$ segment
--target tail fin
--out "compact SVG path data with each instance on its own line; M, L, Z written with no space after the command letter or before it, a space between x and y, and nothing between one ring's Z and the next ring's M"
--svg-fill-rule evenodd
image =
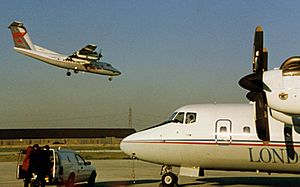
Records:
M11 30L13 40L14 40L15 47L20 48L32 50L35 50L34 46L24 25L22 22L14 21L14 22L10 24L8 28Z

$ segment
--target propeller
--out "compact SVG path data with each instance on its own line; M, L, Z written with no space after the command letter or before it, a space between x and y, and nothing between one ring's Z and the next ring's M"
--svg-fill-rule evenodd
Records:
M268 114L267 102L266 95L264 91L266 88L263 82L263 72L267 70L268 60L268 54L267 50L263 46L263 30L261 26L257 26L255 31L253 49L253 56L252 67L253 73L249 74L244 77L239 81L239 85L245 89L250 91L246 96L249 100L255 102L255 115L256 131L259 139L263 141L269 141L270 139L269 131Z
M284 135L286 146L287 155L290 159L294 160L296 155L296 154L293 143L292 128L293 126L289 124L285 124L284 127Z
M99 59L103 57L102 52L102 48L100 48L98 53L97 60L101 60Z

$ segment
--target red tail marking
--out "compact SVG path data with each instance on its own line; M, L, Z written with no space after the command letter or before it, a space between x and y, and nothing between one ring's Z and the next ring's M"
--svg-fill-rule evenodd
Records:
M24 42L20 39L22 38L28 33L26 32L21 33L23 32L14 32L13 34L13 38L16 42L21 43L22 43Z

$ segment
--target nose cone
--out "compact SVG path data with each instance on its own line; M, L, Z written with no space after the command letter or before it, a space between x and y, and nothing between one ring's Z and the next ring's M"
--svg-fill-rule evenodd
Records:
M117 69L113 67L109 67L111 68L109 69L111 72L112 76L117 76L121 75L121 72Z
M117 76L121 75L121 72L116 69L115 70L114 74Z
M131 156L135 155L134 150L133 152L132 146L130 142L131 138L132 135L129 136L125 138L121 141L120 146L121 150L128 155Z
M161 149L160 138L156 138L156 133L149 129L144 131L138 132L128 136L121 141L120 146L121 150L125 153L130 156L133 156L138 159L150 162L157 163L161 163L161 153L163 149Z

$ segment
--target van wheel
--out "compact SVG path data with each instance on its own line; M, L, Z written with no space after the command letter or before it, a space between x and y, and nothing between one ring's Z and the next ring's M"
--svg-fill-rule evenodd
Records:
M65 185L65 187L73 187L74 186L74 182L75 178L74 174L71 174L68 179Z
M93 171L90 176L88 180L88 187L94 187L95 183L96 175L97 175L95 171Z

